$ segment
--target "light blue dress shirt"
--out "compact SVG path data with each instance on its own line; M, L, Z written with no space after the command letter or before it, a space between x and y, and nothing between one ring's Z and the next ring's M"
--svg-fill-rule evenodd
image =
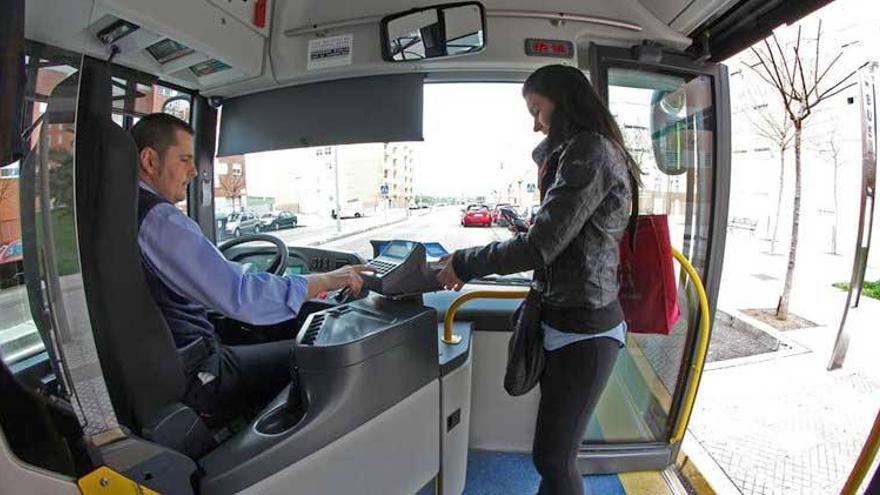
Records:
M206 238L196 223L171 204L161 202L150 210L141 224L138 236L138 243L143 254L165 284L179 294L207 308L239 321L256 325L269 325L292 319L296 317L307 295L308 280L302 276L278 276L267 273L246 273L242 265L228 260L222 255L215 245ZM141 182L141 187L155 193L150 187Z
M622 321L620 324L607 331L595 334L585 334L566 332L560 331L542 322L542 327L544 331L544 349L548 351L556 350L573 343L603 337L607 337L612 338L618 341L621 348L625 346L626 342L625 338L627 327L626 322Z

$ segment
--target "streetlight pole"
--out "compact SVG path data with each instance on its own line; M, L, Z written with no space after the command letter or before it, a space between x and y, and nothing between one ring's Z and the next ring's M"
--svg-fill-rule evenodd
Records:
M338 151L337 147L333 147L334 176L335 187L336 223L337 232L341 234L341 220L342 212L341 208L339 184Z

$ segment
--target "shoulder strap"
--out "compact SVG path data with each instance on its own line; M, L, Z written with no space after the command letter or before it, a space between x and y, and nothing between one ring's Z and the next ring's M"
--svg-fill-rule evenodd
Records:
M630 236L629 242L631 250L635 250L637 226L639 213L639 182L631 171L630 173L631 191L631 213L628 225Z
M628 227L630 234L630 247L634 252L636 241L636 235L639 212L639 198L638 183L635 179L631 177L632 188L631 213Z

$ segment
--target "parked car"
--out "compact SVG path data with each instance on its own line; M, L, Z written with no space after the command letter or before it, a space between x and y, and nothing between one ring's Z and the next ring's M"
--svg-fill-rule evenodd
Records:
M492 215L486 205L471 204L463 212L461 223L462 226L467 227L471 225L481 225L487 227L491 227L492 223Z
M352 218L350 217L359 218L365 215L362 203L358 198L348 200L341 205L341 213L340 218ZM331 218L336 219L338 214L334 208L331 212Z
M263 214L260 218L262 230L276 230L296 227L298 220L296 215L288 211L277 211Z
M224 228L225 234L230 235L234 237L238 237L244 234L260 233L261 229L261 223L257 215L251 212L239 212L228 215Z

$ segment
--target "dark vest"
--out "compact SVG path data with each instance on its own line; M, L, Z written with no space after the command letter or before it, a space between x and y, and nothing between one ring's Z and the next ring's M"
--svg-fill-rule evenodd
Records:
M156 269L141 253L141 261L147 281L154 299L159 307L179 349L192 343L202 337L208 342L215 342L216 338L213 327L208 318L206 309L202 306L177 293L169 287L158 277ZM138 224L139 228L150 210L161 203L172 203L140 186L138 200ZM169 250L174 247L168 246Z

